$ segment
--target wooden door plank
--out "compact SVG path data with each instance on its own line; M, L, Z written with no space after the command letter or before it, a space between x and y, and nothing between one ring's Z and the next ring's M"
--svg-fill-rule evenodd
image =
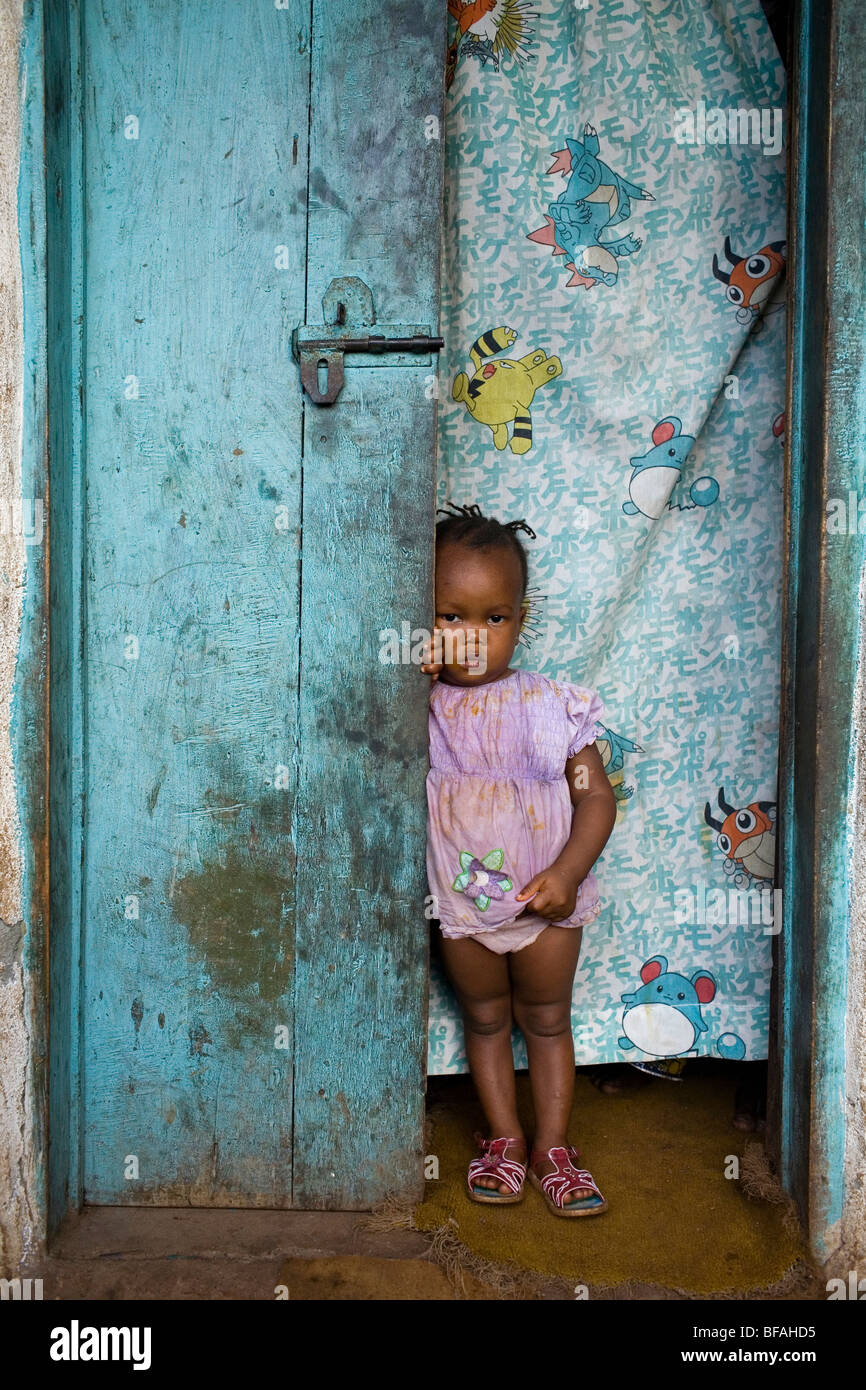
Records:
M424 919L428 684L415 665L382 665L380 631L428 626L431 618L435 445L434 364L361 366L347 357L346 386L334 407L305 404L300 759L296 831L300 912L297 925L294 1205L350 1210L371 1206L388 1192L418 1197L423 1187L422 1153L429 923ZM446 6L435 0L408 6L371 0L349 3L314 4L307 322L321 320L321 299L333 277L358 276L371 289L379 321L426 324L435 335L438 318ZM345 43L349 26L365 43Z
M223 0L196 7L144 0L134 7L88 2L84 8L86 319L85 371L86 549L86 824L84 985L85 1198L91 1202L289 1205L291 1143L292 802L295 786L301 414L288 332L303 312L309 6L249 7Z
M17 230L21 282L10 264L3 291L8 306L0 339L6 352L2 403L12 438L17 427L19 448L4 452L4 533L0 539L3 573L4 630L10 638L2 664L3 703L8 713L8 745L12 767L4 756L4 806L12 808L0 833L0 907L3 963L0 1020L4 1074L2 1089L4 1201L0 1206L0 1239L5 1277L15 1276L19 1263L45 1247L48 1177L45 1159L51 1135L48 1117L49 1077L49 983L46 970L49 936L48 760L50 715L47 693L49 601L48 313L46 263L46 227L49 197L43 174L47 114L43 103L44 53L41 8L31 2L22 9L19 39L16 17L9 13L5 29L9 63L15 63L11 32L18 39L16 128L6 134L11 181L14 141L18 144L17 229L8 222L9 243ZM22 316L17 322L17 298L20 288ZM10 88L9 99L14 109L16 92Z
M80 655L84 620L82 543L83 471L82 426L84 320L83 219L81 88L72 75L80 72L81 14L79 0L64 4L49 0L45 6L45 158L47 187L55 192L47 201L46 241L48 330L47 359L49 389L48 439L51 462L50 499L50 823L50 986L51 1010L49 1156L51 1233L70 1209L77 1210L82 1200L80 1031L82 858L83 852L83 710Z

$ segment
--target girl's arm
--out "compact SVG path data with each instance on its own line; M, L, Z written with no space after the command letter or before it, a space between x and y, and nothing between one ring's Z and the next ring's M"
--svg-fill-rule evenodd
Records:
M574 912L578 887L586 877L608 841L616 819L616 801L597 748L594 742L566 762L565 772L574 809L570 836L556 860L547 868L534 876L515 896L517 902L533 897L532 910L554 921L564 920Z

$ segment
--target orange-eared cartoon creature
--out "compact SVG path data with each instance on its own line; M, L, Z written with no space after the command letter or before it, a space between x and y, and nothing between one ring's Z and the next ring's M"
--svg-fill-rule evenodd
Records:
M530 409L536 390L560 376L563 370L561 360L539 349L519 359L501 358L494 362L491 358L511 347L518 335L513 329L503 326L484 332L472 346L469 353L475 370L471 378L464 372L457 374L452 387L452 399L464 402L472 417L492 430L494 446L501 450L508 445L515 454L526 454L531 447L533 439ZM508 434L507 422L513 422L511 439Z
M718 833L717 844L725 857L724 869L726 873L733 876L737 887L752 886L757 887L772 886L775 869L775 840L776 802L758 801L741 808L734 807L725 799L724 788L720 787L718 793L718 805L724 816L722 822L713 816L710 802L706 803L704 817L707 824Z
M731 266L731 270L723 270L715 253L712 262L713 276L726 286L726 299L737 307L737 322L744 325L753 324L763 309L785 268L783 252L785 241L778 241L767 244L751 255L740 256L732 251L730 240L726 235L724 243L724 255Z

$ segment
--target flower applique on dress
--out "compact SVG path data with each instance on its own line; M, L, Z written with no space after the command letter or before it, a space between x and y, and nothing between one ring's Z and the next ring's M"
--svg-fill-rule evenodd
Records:
M474 901L475 906L483 912L487 909L491 900L501 900L513 887L512 881L501 869L504 859L504 851L499 848L490 851L480 860L469 851L460 851L459 858L461 872L454 880L452 886L454 890L461 892Z

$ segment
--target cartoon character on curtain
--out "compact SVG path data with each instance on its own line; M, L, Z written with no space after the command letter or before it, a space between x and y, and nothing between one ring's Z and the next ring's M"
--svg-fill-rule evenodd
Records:
M598 158L600 145L596 129L587 122L581 141L566 137L566 148L554 151L554 162L547 174L562 172L570 175L566 188L549 207L544 226L528 233L528 239L543 245L551 245L553 255L567 255L566 266L572 273L566 287L583 285L587 290L600 283L610 287L617 283L620 260L634 254L642 246L642 239L630 234L602 242L602 233L626 220L631 214L631 199L655 201L653 194L627 180Z
M697 1045L708 1029L702 1009L716 998L717 982L711 973L702 969L695 970L690 977L668 969L667 957L659 955L645 962L640 969L641 986L635 991L620 996L624 1006L618 1045L623 1051L638 1050L653 1060L632 1063L640 1070L669 1079L680 1080L687 1056L697 1056ZM721 1034L716 1043L716 1050L720 1056L737 1061L745 1055L745 1045L738 1035L729 1032Z
M737 888L753 887L759 890L772 887L775 873L776 833L776 803L768 801L757 801L739 808L730 804L725 797L724 786L718 789L718 806L724 817L722 821L713 816L710 802L706 803L704 817L706 824L717 832L717 845L724 855L724 870L732 879Z
M538 19L538 12L525 0L448 0L448 13L456 20L457 28L448 50L446 62L446 91L451 87L459 57L477 59L484 70L489 62L497 74L504 56L522 65L535 58L531 51L533 30L530 21Z
M634 795L634 785L626 785L624 774L625 754L644 751L640 745L602 725L604 729L604 736L596 741L605 771L612 785L617 802L620 806Z
M563 370L561 360L539 349L519 359L501 358L494 362L491 358L511 347L518 335L512 328L501 326L481 334L472 345L469 354L475 371L471 378L464 372L457 374L452 387L452 398L463 402L473 418L491 430L495 447L500 450L508 446L514 454L526 454L533 445L533 424L530 409L537 390L560 376ZM507 426L510 422L513 428L510 439Z
M639 514L657 520L665 511L690 510L696 507L707 507L717 500L719 493L718 482L710 476L700 477L689 486L688 501L672 500L672 492L680 480L684 464L695 441L694 437L683 433L680 418L671 416L658 422L651 433L652 446L645 454L632 457L629 461L633 470L629 486L629 500L622 504L623 513L632 516Z
M782 253L786 244L784 240L769 243L750 255L741 256L732 251L730 239L727 235L724 240L724 254L731 268L725 271L714 253L712 261L713 276L726 286L725 298L737 308L737 323L750 326L753 332L758 329L762 313L781 311L785 305L779 304L775 311L765 308L786 266Z

